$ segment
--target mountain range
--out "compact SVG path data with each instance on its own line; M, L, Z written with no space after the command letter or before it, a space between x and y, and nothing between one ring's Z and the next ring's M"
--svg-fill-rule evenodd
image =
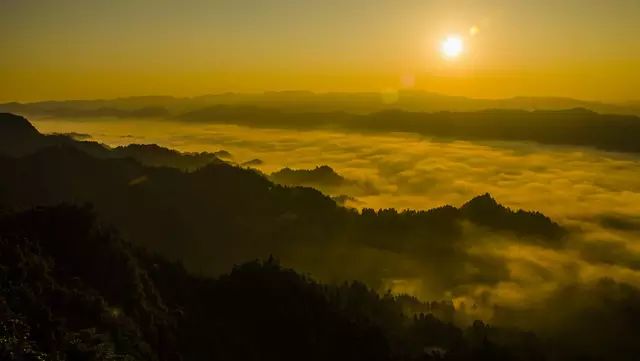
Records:
M634 360L639 351L637 342L640 290L606 278L592 284L566 285L553 292L545 302L532 309L496 307L495 321L534 319L535 331L491 324L472 318L476 305L455 305L447 298L471 286L488 287L509 283L512 270L501 257L473 252L478 246L499 250L506 245L539 248L546 251L561 250L571 242L571 230L540 213L506 208L488 194L479 195L458 207L447 205L427 210L347 209L314 188L274 184L264 173L220 160L215 153L182 153L155 145L136 145L114 148L64 135L43 135L22 116L0 113L0 360L49 360L280 360L479 361ZM428 276L432 294L443 301L428 301L385 291L385 280ZM276 171L293 183L341 183L346 180L327 165L313 169Z
M0 104L0 111L11 112L28 115L69 117L160 117L168 115L178 115L186 112L217 105L249 106L272 108L292 112L344 112L361 114L393 109L417 112L438 112L442 111L465 112L493 109L531 110L559 110L577 108L585 108L599 113L614 114L640 115L640 106L638 102L608 103L559 97L518 97L499 99L480 99L446 95L424 91L410 90L378 93L374 92L348 93L317 93L306 91L289 91L254 93L225 93L183 98L167 96L143 96L112 99L53 101L43 101L27 103L15 102Z

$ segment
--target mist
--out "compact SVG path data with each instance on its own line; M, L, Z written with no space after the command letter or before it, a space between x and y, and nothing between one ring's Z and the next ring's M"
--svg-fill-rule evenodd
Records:
M315 276L326 280L366 279L381 291L389 289L397 293L407 293L426 299L452 299L457 304L476 305L474 311L490 317L495 306L526 307L541 301L566 285L577 283L593 283L603 277L640 286L640 247L637 216L640 212L640 156L578 147L552 146L521 142L473 142L431 138L407 133L381 134L329 131L307 131L255 128L232 125L194 125L143 120L122 122L88 119L82 121L47 118L33 122L43 132L79 132L91 135L92 139L113 146L132 143L154 143L184 151L229 151L231 161L240 163L259 158L263 163L252 166L267 175L286 167L294 169L310 169L326 164L351 183L329 189L333 196L347 195L346 205L355 208L429 209L447 204L457 206L480 194L488 193L510 208L540 211L569 230L568 241L560 247L550 247L524 242L514 235L498 234L471 226L465 227L465 256L485 260L471 263L485 276L491 275L492 282L475 284L469 270L447 271L460 277L455 281L435 275L433 265L411 255L344 246L322 251L302 246L284 257L294 268L310 271ZM335 271L341 263L355 256L360 260L358 267Z

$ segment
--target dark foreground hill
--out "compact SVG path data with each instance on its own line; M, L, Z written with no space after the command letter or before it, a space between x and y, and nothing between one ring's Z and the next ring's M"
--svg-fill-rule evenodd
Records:
M76 139L76 134L57 134L47 135L41 134L26 118L8 113L0 113L0 154L11 156L21 156L33 153L41 149L53 146L64 146L77 149L98 158L132 158L145 165L173 167L185 170L193 170L210 163L222 162L217 155L230 156L224 151L213 153L204 152L196 153L185 153L151 144L134 144L112 148L96 142Z
M487 195L473 200L460 209L450 206L425 211L365 210L361 212L340 207L330 198L311 188L296 187L292 188L276 185L257 172L223 163L212 164L189 173L171 168L146 167L131 159L98 159L72 147L51 147L21 158L0 158L3 176L0 180L0 204L20 209L41 205L53 205L61 202L92 203L98 212L127 236L172 258L182 260L190 269L212 274L220 272L245 259L266 257L272 253L286 261L296 261L323 275L330 267L333 249L342 248L356 253L360 249L372 249L415 257L422 261L431 260L451 269L482 261L466 254L463 223L468 222L488 231L514 235L515 240L533 242L549 247L562 247L565 230L540 213L520 211L515 212L500 205ZM469 281L468 277L483 279L483 275L461 275L460 282ZM369 275L374 281L384 275Z
M367 360L544 360L554 353L531 333L487 326L479 321L467 328L460 328L437 319L430 313L428 304L422 304L427 313L412 314L403 309L407 297L381 296L359 283L347 283L337 286L323 285L280 266L273 260L247 263L216 279L192 276L182 267L125 242L111 229L98 224L88 207L58 206L0 215L0 359L10 361L36 360Z
M419 265L420 276L428 277L434 293L470 284L491 286L510 279L509 270L501 259L469 253L467 249L501 238L551 248L564 247L566 230L540 213L507 209L486 193L459 207L446 206L426 211L364 210L360 212L337 206L330 198L311 188L277 186L255 171L217 162L188 173L175 168L145 166L132 158L98 157L72 144L54 144L22 156L0 155L0 350L0 360L459 360L603 360L635 361L639 350L640 290L610 280L562 287L534 309L497 309L495 319L504 325L521 324L539 334L489 326L481 322L450 324L458 312L449 302L424 303L408 296L381 295L368 287L381 290L380 279L417 276L408 265ZM359 279L365 283L319 282L280 266L270 255L324 280ZM96 215L122 232L97 224ZM21 122L18 128L39 138ZM488 247L500 247L501 243L487 243ZM246 262L252 259L269 259L263 262ZM89 202L95 206L77 206Z
M321 284L281 266L273 259L246 263L217 278L193 276L180 265L125 241L112 228L99 225L91 208L63 205L34 209L19 213L0 212L0 359L10 361L39 360L168 360L280 360L381 360L529 361L560 360L634 360L639 350L636 343L639 291L629 286L604 280L592 288L570 287L557 293L546 308L531 315L503 314L502 317L537 317L542 320L561 314L562 322L551 329L542 328L542 336L509 328L494 327L477 320L469 326L457 326L437 318L438 310L453 308L445 303L424 303L408 296L380 295L357 281L333 285Z
M564 246L564 229L543 215L535 212L513 211L500 205L488 195L476 198L461 208L449 206L423 211L398 211L394 209L356 211L338 206L331 198L311 188L279 186L255 171L217 161L191 172L170 168L146 166L131 158L113 157L121 149L108 150L109 157L96 156L73 142L40 149L20 157L0 156L0 204L19 209L69 202L77 204L91 203L106 221L118 227L125 236L157 251L170 259L182 261L191 270L211 275L218 274L247 259L265 258L273 254L287 264L312 273L323 280L360 279L375 287L383 287L385 278L422 277L426 271L442 272L446 276L432 284L435 294L468 283L493 284L508 276L508 269L501 258L474 255L467 251L470 245L491 241L492 237L482 237L483 233L501 235L522 242L556 248ZM337 267L355 257L361 261L352 267ZM137 156L147 163L157 164L156 158ZM419 264L418 269L407 270L404 264ZM169 159L174 153L160 149L157 154L169 153L163 159ZM28 134L47 139L32 128ZM26 129L29 123L18 117Z

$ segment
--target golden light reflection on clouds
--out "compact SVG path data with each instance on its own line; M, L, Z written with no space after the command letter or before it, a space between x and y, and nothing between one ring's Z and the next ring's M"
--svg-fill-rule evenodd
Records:
M510 207L541 211L572 231L566 247L552 249L515 242L511 239L468 227L465 235L470 241L467 251L470 255L498 259L506 265L509 277L489 289L486 285L467 284L443 291L418 259L371 249L336 249L332 259L351 259L357 254L362 263L351 276L357 278L385 265L399 272L397 277L387 278L386 287L430 298L449 296L457 301L472 304L483 298L495 303L522 304L532 302L556 288L574 281L591 282L603 276L640 285L640 233L634 225L640 225L640 157L579 148L544 146L524 143L451 141L426 138L410 134L375 134L257 129L225 125L190 125L159 122L152 125L145 121L119 122L54 121L33 119L35 124L43 133L72 131L91 134L93 138L111 145L134 143L156 143L185 151L228 150L237 163L256 158L263 160L260 170L269 173L286 166L294 168L311 168L323 164L329 165L346 178L375 186L375 192L359 195L355 207L428 209L446 204L459 206L473 197L488 191L500 202Z

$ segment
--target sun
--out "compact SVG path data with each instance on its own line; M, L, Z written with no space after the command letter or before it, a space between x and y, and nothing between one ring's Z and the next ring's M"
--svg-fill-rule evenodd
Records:
M460 56L464 50L464 43L461 37L456 35L450 35L445 38L441 44L440 50L443 56L448 59L454 59Z

